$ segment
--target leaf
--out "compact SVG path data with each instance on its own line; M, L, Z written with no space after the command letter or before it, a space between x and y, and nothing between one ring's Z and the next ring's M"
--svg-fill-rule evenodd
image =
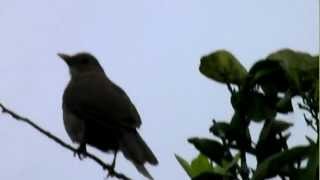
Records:
M294 125L291 123L286 122L281 120L273 120L271 123L270 133L275 134L277 134L286 130L292 126Z
M263 161L257 168L254 174L253 175L252 180L263 180L268 177L272 177L278 174L285 165L288 165L293 163L294 161L305 158L308 153L308 151L310 147L308 146L298 146L284 151L271 156Z
M257 93L251 93L249 99L250 97L248 104L250 104L248 107L248 116L254 120L256 121L260 121L265 119L267 118L271 118L275 117L276 113L276 109L269 104L267 98L261 94Z
M200 153L193 161L192 159L191 166L192 177L195 177L202 173L207 172L212 172L213 170L213 168L209 161L207 157L206 157Z
M291 100L292 96L291 98L291 94L290 92L286 92L285 96L277 102L276 107L278 112L285 113L293 112L293 108Z
M232 161L226 163L223 167L223 169L226 171L224 172L228 172L229 169L233 167L233 166L237 164L237 163L240 159L240 153L237 153L233 159L232 160Z
M232 105L235 110L240 112L241 111L246 114L248 118L258 122L266 119L275 117L276 113L277 113L276 108L273 101L269 101L271 100L262 94L255 92L249 92L249 93L244 99L244 96L240 96L239 94L241 93L237 92L232 95L231 100Z
M241 120L239 113L235 112L233 116L230 124L231 126L230 134L230 138L228 139L230 142L234 140L236 141L236 146L240 149L250 150L252 149L251 144L251 137L250 132L248 126L245 125L245 121L244 123L242 118Z
M223 148L222 144L214 140L209 139L205 138L191 138L187 140L189 141L189 143L193 144L200 152L218 164L221 164L222 159L223 159L226 157L225 152L225 148ZM228 158L232 157L231 156L230 153L227 157Z
M314 57L309 54L301 52L290 50L292 49L283 49L269 55L266 59L270 60L271 61L278 61L285 72L290 84L290 88L296 92L300 93L298 92L306 91L311 88L311 83L319 77L317 77L318 69L318 65L319 61Z
M313 99L315 100L316 108L317 109L319 109L319 80L318 80L313 83L315 83L314 86Z
M309 149L308 154L308 159L307 166L304 168L295 169L293 172L291 170L290 175L291 175L290 179L299 180L304 180L306 179L311 180L315 180L319 179L319 170L318 172L319 164L319 152L318 145L316 144L312 144Z
M241 64L230 52L223 50L218 50L206 56L203 56L200 61L201 61L199 69L202 74L209 78L222 83L227 83L236 84L240 86L244 80L246 76L247 72L246 70Z
M309 159L307 165L305 173L301 176L305 179L309 179L312 180L314 179L319 179L317 178L316 178L317 172L319 168L319 149L317 144L313 144L310 149L309 155Z
M175 154L175 157L179 163L183 168L190 178L192 177L192 172L191 167L187 161L181 157L179 155Z
M194 180L224 180L223 178L225 177L221 175L213 172L205 172L191 179Z
M229 134L231 128L229 123L223 122L217 122L213 124L214 125L210 127L209 131L211 132L218 137L223 138L227 138L227 137Z
M280 139L276 138L277 134L278 134L286 130L293 125L284 121L276 120L274 120L269 122L265 122L265 123L261 131L257 144L256 149L256 154L257 162L259 165L262 161L270 156L279 152L283 149L285 148L287 138Z
M272 107L273 103L269 102L269 99L262 94L260 93L254 92L250 92L246 97L238 95L241 93L237 92L232 95L231 100L233 107L236 111L240 112L240 111L246 114L248 118L258 122L267 118L271 118L275 116L276 115L276 111L275 107Z
M286 130L294 124L283 121L279 120L278 120L274 120L268 123L265 123L265 124L262 130L261 131L258 142L262 142L261 143L271 138L276 136L276 134L280 133Z
M313 144L311 147L309 155L309 158L306 169L306 173L303 177L307 179L319 179L315 177L319 168L319 148L318 144Z
M273 61L261 60L257 62L251 67L246 80L246 88L249 89L253 88L256 84L260 85L265 93L270 96L274 96L279 92L286 92L289 87L289 81L286 77L286 73L281 66L280 62L276 61Z

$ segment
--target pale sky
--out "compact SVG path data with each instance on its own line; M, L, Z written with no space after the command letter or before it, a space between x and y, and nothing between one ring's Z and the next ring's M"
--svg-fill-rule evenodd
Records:
M140 132L158 158L160 164L155 167L147 167L156 180L172 179L183 180L189 178L174 158L174 152L190 160L198 154L186 140L189 136L197 136L211 137L208 131L212 118L219 120L229 120L233 113L226 87L210 80L201 75L198 70L200 57L218 49L225 49L230 51L248 68L257 60L265 57L270 53L281 48L290 48L316 54L319 49L319 3L314 0L274 0L264 1L246 0L236 1L226 0L222 1L210 0L164 0L152 1L144 0L130 1L92 0L88 1L78 0L30 0L26 1L10 0L1 0L0 5L0 43L1 55L0 78L0 102L22 115L30 118L65 141L71 143L64 129L62 121L61 97L69 77L67 66L56 54L60 52L72 54L81 51L91 52L99 59L108 76L123 88L131 98L140 113L143 123ZM34 180L53 179L102 180L106 175L98 165L90 160L79 161L71 152L61 147L25 124L14 120L6 115L0 115L0 140L1 144L0 157L0 179L17 179ZM293 144L304 143L305 124L300 113L285 117L297 124L292 132L303 132L289 142ZM135 179L144 179L122 155L118 157L116 169ZM107 162L111 162L113 155L100 153L90 148L89 151L96 153Z

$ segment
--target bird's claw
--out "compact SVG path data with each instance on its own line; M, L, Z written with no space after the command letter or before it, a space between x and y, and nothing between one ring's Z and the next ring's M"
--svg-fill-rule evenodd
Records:
M78 149L74 152L74 157L77 157L81 160L85 158L86 156L87 151L86 150L86 145L81 144Z
M108 179L109 177L113 177L115 173L113 168L110 170L109 170L107 175L105 179Z

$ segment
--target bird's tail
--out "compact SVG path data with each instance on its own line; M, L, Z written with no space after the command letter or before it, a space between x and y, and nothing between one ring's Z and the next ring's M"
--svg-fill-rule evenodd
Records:
M120 148L126 158L132 162L135 166L138 171L146 177L150 179L153 179L149 172L147 170L144 166L144 163L147 162L153 165L159 164L158 163L158 161L153 153L136 130L132 130L124 132L123 136L121 140Z

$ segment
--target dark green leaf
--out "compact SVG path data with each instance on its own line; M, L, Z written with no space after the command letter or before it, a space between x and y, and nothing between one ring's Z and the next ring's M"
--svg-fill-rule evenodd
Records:
M313 94L313 98L315 101L315 105L316 105L315 109L319 109L319 80L318 80L314 82Z
M228 139L231 143L234 139L236 141L236 145L238 149L243 149L248 150L248 151L252 149L251 144L252 141L251 140L250 132L248 126L244 125L247 123L243 122L244 119L241 119L240 115L236 112L233 116L230 125L231 125L231 129L228 136Z
M268 99L264 96L258 93L252 93L251 95L250 93L250 98L248 104L248 116L254 120L256 121L260 121L265 119L267 118L271 118L275 117L276 113L276 109L269 104Z
M271 122L271 132L269 133L276 134L282 132L286 130L292 126L294 125L291 123L286 122L281 120L275 120Z
M268 140L269 138L277 136L275 135L279 133L280 133L286 130L294 124L283 121L279 120L274 120L268 123L266 122L262 130L261 131L260 136L258 142L262 142Z
M223 122L217 122L213 124L210 129L209 128L210 132L211 132L218 137L223 138L227 138L227 136L228 136L230 132L230 128L231 128L229 123Z
M241 85L246 76L247 72L246 70L241 64L230 52L224 50L220 50L215 52L201 58L201 61L199 69L202 74L209 78L222 83L229 83L234 84Z
M276 113L277 113L276 108L273 101L270 101L271 99L267 97L260 93L254 92L250 92L246 97L240 96L239 93L234 93L231 98L231 100L233 107L236 111L240 112L240 111L246 114L248 118L258 122L266 119L275 117Z
M223 176L224 178L224 176L221 175L213 172L207 172L203 173L191 179L194 180L224 180Z
M187 140L192 144L203 154L218 164L221 164L222 158L223 160L226 156L225 149L222 144L214 140L203 138L191 138ZM227 156L227 157L231 158L231 155Z
M315 179L319 179L316 176L317 172L319 168L319 148L318 144L313 144L310 150L309 154L309 158L306 169L306 173L303 177L306 179L314 180Z
M246 88L249 89L253 88L256 84L260 85L265 93L270 96L274 96L279 92L286 92L289 87L289 81L286 77L285 72L282 68L280 63L276 61L271 61L261 60L254 64L252 68L251 68L247 77L248 77L246 81Z
M307 166L304 168L295 170L295 171L290 173L291 177L291 179L298 180L307 180L305 179L312 180L318 180L319 178L319 170L318 172L319 164L319 152L318 145L316 144L312 144L310 147L308 154L308 159Z
M264 127L262 128L256 148L256 153L257 163L259 164L265 159L272 155L281 151L286 147L286 142L287 138L283 137L282 139L280 138L276 138L277 134L278 134L284 131L289 128L293 124L278 120L274 120L269 122L265 122Z
M283 49L271 54L267 57L268 60L281 62L280 63L280 64L282 68L286 73L286 75L289 81L290 87L294 92L308 91L307 90L311 88L311 83L319 77L317 76L318 70L318 63L319 61L314 57L309 54L288 49Z
M231 168L237 164L240 159L240 153L237 153L232 160L232 161L226 163L224 167L223 165L223 167L226 173L230 168Z
M291 164L296 161L304 158L307 156L309 148L311 147L307 146L298 146L300 147L295 147L291 149L287 150L284 151L271 156L263 161L257 168L257 169L253 175L252 180L263 180L268 177L272 177L278 174L284 166Z
M285 97L279 100L276 105L277 111L282 113L286 113L293 112L293 108L291 100L291 93L287 92L285 95Z

